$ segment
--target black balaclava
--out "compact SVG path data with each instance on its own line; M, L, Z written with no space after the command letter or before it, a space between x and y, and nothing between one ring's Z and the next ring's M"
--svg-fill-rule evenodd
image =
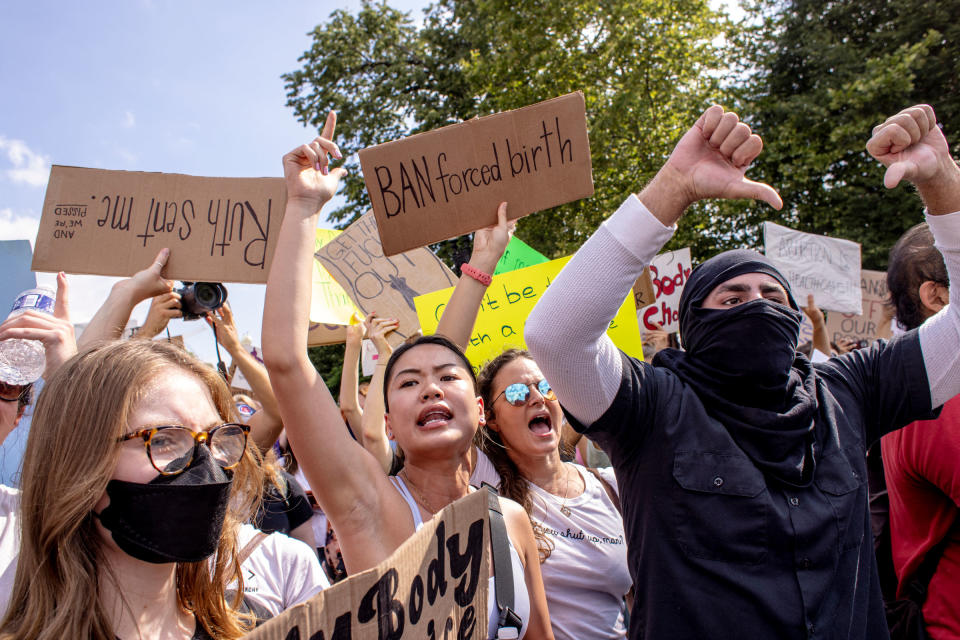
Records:
M818 407L818 379L807 359L796 352L802 315L785 278L764 256L748 249L723 252L703 263L692 272L683 291L679 305L680 331L686 351L664 350L655 355L653 364L670 369L697 394L709 414L724 425L738 445L764 473L790 485L805 486L812 480L814 420ZM703 309L702 303L714 288L730 279L748 273L763 273L781 283L787 293L789 307L765 299L751 301L726 309Z
M169 476L159 475L148 483L137 483L111 479L105 488L111 503L97 516L122 551L135 558L157 564L176 562L198 562L213 554L218 546L232 487L232 472L221 468L210 456L208 447L200 445L189 467L180 474Z

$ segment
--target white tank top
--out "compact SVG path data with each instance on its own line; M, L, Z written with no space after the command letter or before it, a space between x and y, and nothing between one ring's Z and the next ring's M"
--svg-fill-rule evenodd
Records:
M530 614L530 602L524 578L525 572L518 553L514 547L512 540L508 536L514 585L514 612L521 618L522 622L519 638L524 638ZM488 581L488 640L494 640L496 636L499 613L496 602L495 587L495 577L491 576ZM389 476L407 503L413 517L415 527L417 531L423 526L423 522L418 505L403 480L398 476ZM470 486L471 491L476 490Z

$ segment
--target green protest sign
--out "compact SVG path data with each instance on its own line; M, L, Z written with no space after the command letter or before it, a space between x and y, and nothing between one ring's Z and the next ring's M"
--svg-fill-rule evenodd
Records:
M494 275L508 272L546 262L549 259L534 249L518 238L514 236L510 240L505 250L494 271Z

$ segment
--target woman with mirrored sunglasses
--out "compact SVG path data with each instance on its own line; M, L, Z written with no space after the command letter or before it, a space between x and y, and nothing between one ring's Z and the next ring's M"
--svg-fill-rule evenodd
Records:
M384 371L384 399L386 428L405 453L405 466L398 477L388 477L379 461L351 437L327 386L310 363L306 353L315 231L321 207L332 197L345 170L328 166L328 156L340 157L332 138L336 116L331 113L320 137L283 156L288 202L268 279L264 309L263 352L290 442L316 498L336 530L346 571L352 575L377 565L391 554L437 512L472 491L469 482L473 438L484 417L471 366L455 344L428 336L396 349ZM527 640L552 639L533 535L529 521L519 506L505 499L501 503L510 544L516 609L523 621L519 634ZM490 591L489 632L496 636L498 619L495 595Z
M71 637L114 639L158 637L177 638L240 638L254 625L253 615L243 612L243 577L236 563L239 527L250 515L261 484L256 448L247 440L248 427L234 423L233 400L219 374L177 347L161 342L135 340L100 344L67 361L46 384L35 411L23 464L22 485L23 535L9 609L0 624L0 638ZM231 582L240 588L228 593Z
M478 432L472 483L484 481L499 487L500 494L522 504L533 526L554 637L581 640L626 637L626 606L624 597L630 587L623 527L617 504L616 480L610 468L600 471L561 461L560 449L563 414L552 388L528 352L510 348L485 365L478 377L478 390L484 402L486 420ZM470 274L471 268L485 274L493 272L509 241L513 227L506 222L506 205L501 205L498 226L475 232L473 251L436 330L464 348L468 343L488 283Z

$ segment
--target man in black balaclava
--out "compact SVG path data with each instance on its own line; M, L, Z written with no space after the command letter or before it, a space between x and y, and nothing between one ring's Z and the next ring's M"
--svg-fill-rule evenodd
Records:
M737 116L714 105L688 131L650 184L623 204L581 248L541 298L525 327L526 343L563 404L570 423L607 451L617 474L636 599L630 622L631 639L872 639L888 637L875 563L867 505L865 448L882 435L924 417L960 391L960 301L918 329L816 365L795 352L802 315L785 278L764 256L751 251L729 251L709 259L691 273L679 306L681 335L686 351L663 350L649 364L621 354L604 333L638 275L670 237L687 206L707 198L760 199L780 209L781 199L771 187L745 179L745 172L763 144ZM927 208L927 218L951 275L960 279L960 212L960 174L929 105L902 111L876 128L866 148L887 167L884 184L891 189L905 178L915 184Z

